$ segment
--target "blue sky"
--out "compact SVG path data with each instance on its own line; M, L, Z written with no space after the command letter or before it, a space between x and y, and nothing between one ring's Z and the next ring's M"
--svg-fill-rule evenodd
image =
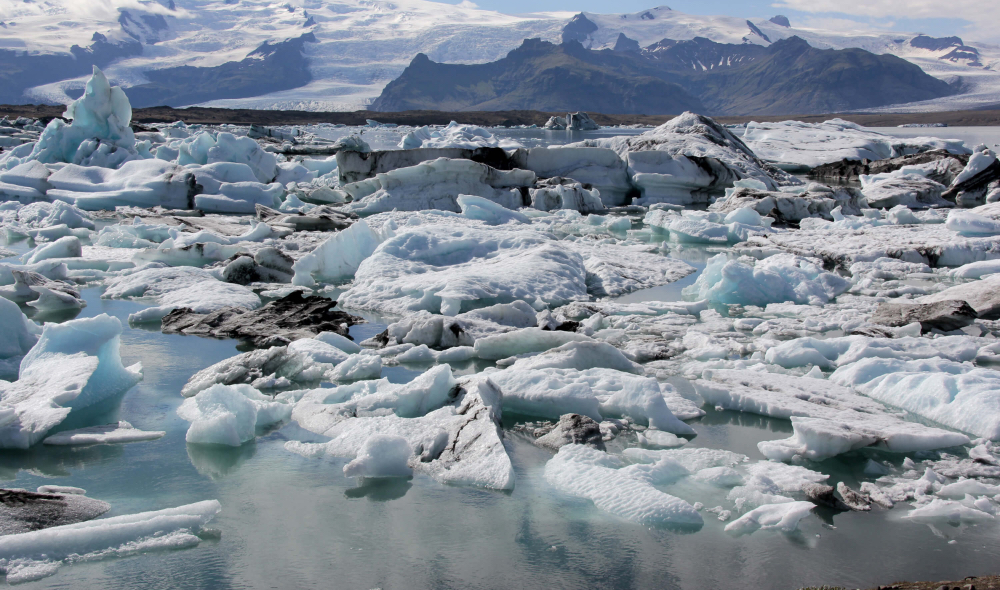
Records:
M853 21L874 29L924 33L934 36L959 35L971 40L998 40L993 13L1000 0L871 0L674 0L666 3L675 10L692 14L721 15L751 18L784 14L795 24L834 29L848 24L842 21ZM620 13L635 12L661 4L665 0L618 0L612 3L605 0L473 0L479 7L512 14L541 11L584 11L602 13ZM461 0L441 0L456 4Z

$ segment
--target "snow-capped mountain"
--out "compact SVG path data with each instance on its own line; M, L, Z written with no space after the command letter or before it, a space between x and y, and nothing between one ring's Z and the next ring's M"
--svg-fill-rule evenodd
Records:
M935 77L962 85L964 94L905 107L923 110L976 107L1000 103L1000 48L951 38L937 39L910 34L803 29L781 20L688 15L663 6L632 14L546 13L512 16L464 4L454 5L422 0L283 0L101 0L0 0L0 77L11 84L24 83L22 102L66 102L78 95L89 72L89 64L100 65L115 82L134 89L150 105L160 96L173 107L195 103L213 106L315 110L363 109L421 52L437 63L480 63L498 60L528 37L556 42L574 38L590 48L613 48L623 37L645 49L665 39L685 40L702 37L718 42L766 46L795 35L817 48L861 48L876 53L891 53L913 62ZM692 67L712 68L714 64L692 60Z

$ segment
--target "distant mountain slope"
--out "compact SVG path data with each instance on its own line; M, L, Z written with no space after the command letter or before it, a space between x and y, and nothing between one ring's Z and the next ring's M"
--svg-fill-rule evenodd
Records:
M952 86L925 73L918 67L892 55L876 55L860 49L820 50L794 36L765 47L746 44L720 44L701 38L685 41L663 40L638 52L621 49L628 37L616 39L617 50L587 51L575 39L559 45L531 39L499 61L476 65L439 64L419 54L401 76L389 84L370 109L380 111L431 109L452 110L587 110L609 113L665 114L694 110L720 115L832 113L946 96L955 92Z
M956 90L945 82L926 74L919 67L893 55L877 55L861 49L825 50L813 48L801 38L794 37L773 43L761 56L740 67L714 70L703 75L689 74L687 88L702 99L711 113L735 115L766 115L846 112L898 103L933 99L955 94Z
M213 67L203 67L183 66L149 71L146 76L151 82L128 88L127 94L134 107L166 106L178 104L195 104L200 102L221 99L234 99L258 96L263 93L292 89L305 85L312 80L304 52L306 43L316 43L316 38L311 32L298 38L274 44L266 43L239 62L229 62Z
M377 111L395 111L428 109L465 111L472 110L493 110L588 111L618 114L665 114L704 109L704 105L678 85L664 80L658 67L630 52L590 51L573 41L558 45L535 39L529 39L498 62L478 65L439 64L420 53L398 79L391 82L370 108Z

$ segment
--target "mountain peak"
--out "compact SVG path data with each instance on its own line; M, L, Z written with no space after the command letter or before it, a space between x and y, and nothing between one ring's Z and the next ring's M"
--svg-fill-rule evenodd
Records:
M640 43L628 37L623 33L619 33L619 35L614 46L613 50L619 52L623 51L632 52L637 52L641 51Z
M562 29L562 40L564 43L571 40L581 42L586 41L592 33L596 32L600 27L587 18L585 14L581 12L573 17Z

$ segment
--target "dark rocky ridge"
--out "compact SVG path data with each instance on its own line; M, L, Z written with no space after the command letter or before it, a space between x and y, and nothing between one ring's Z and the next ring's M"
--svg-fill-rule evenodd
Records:
M702 37L683 42L666 39L639 52L631 51L628 37L620 36L614 50L590 51L572 37L559 46L531 38L497 62L468 65L435 63L420 53L396 80L389 83L370 108L375 111L440 108L458 111L503 109L578 110L619 113L675 113L682 108L710 114L766 115L846 111L949 96L957 89L923 72L918 66L892 55L877 55L861 49L823 50L814 48L801 38L793 37L775 42L769 46L719 44ZM591 23L581 14L577 24Z
M978 317L977 312L966 301L950 300L924 304L892 301L880 302L870 321L876 324L892 327L900 327L915 322L920 322L922 334L936 329L945 332L959 329L972 324Z
M91 520L110 510L108 503L78 494L46 493L45 494L13 489L0 489L0 535L6 535L22 533Z
M161 328L164 333L177 333L218 338L232 338L250 342L254 346L262 348L286 345L297 339L313 337L324 331L334 332L349 338L348 330L349 326L365 322L362 318L334 309L338 302L319 296L304 296L299 290L255 310L249 311L234 307L224 308L208 314L199 314L188 308L176 309L161 320Z
M762 56L741 67L720 70L701 76L689 75L689 83L682 84L705 102L711 113L734 114L777 114L791 112L805 113L846 111L947 96L955 93L955 89L944 82L927 74L916 65L891 55L877 55L861 49L827 50L816 49L800 38L792 37L772 44Z
M589 111L619 113L667 113L705 110L702 102L662 75L662 68L632 52L606 50L590 51L573 39L558 45L535 39L528 39L501 60L485 64L447 64L432 62L425 54L418 54L402 74L387 85L380 97L373 102L370 110L383 111L441 108L460 111L476 110L527 109L553 111Z
M969 156L962 154L952 154L943 150L933 150L925 152L882 160L845 160L819 166L810 171L809 176L813 178L842 181L857 181L862 174L877 174L893 172L905 166L923 164L946 158L953 159L964 167L968 162ZM932 179L947 185L951 181L945 182L936 178Z

